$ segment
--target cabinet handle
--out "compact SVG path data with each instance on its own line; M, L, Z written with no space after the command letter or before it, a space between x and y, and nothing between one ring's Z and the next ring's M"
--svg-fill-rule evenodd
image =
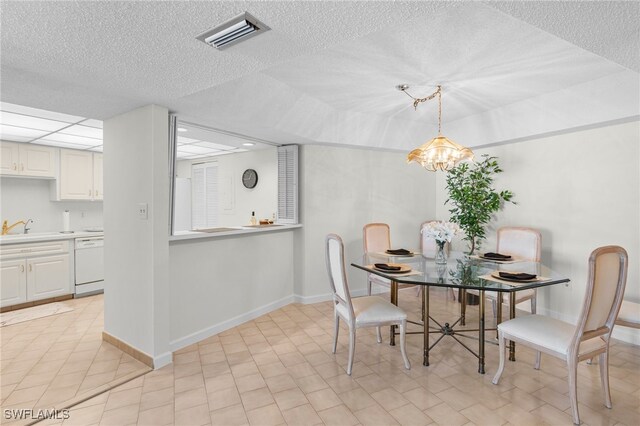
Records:
M93 195L92 194L92 190L89 190L89 196Z
M17 170L17 164L15 163L13 163L13 170Z
M98 194L98 192L96 189L95 191L95 195L97 198Z
M32 264L29 264L29 272L32 272Z
M21 271L23 274L25 270L24 265L20 265L21 267Z
M24 171L24 165L22 162L21 167L21 171Z

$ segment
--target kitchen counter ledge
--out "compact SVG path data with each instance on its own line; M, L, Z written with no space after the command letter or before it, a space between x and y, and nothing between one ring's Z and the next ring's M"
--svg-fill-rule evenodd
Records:
M214 232L185 231L181 231L169 237L170 243L175 242L198 239L249 235L268 232L278 232L301 228L303 224L282 224L284 225L259 227L244 227L240 226L234 227L223 227L231 229L229 230Z
M21 243L43 242L46 241L69 240L78 238L101 237L105 236L103 232L76 231L72 233L63 233L53 231L55 232L45 232L37 233L37 232L26 234L13 234L0 236L0 245L16 244Z

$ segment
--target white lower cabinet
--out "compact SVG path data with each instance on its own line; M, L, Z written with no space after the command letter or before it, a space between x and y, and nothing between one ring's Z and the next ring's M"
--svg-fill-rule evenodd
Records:
M74 288L68 241L57 241L48 243L14 244L0 246L0 306L4 307L42 299L60 296L73 293Z
M26 291L28 300L35 300L58 296L69 293L70 272L69 269L69 254L60 255L28 259L26 262L27 270Z
M26 290L26 260L22 259L16 260L4 261L0 263L0 287L1 307L23 303L27 301Z

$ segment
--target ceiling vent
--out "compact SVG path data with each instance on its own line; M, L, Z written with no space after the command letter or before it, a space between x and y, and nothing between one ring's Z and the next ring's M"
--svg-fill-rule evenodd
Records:
M246 12L200 35L196 38L213 47L220 49L226 48L236 43L250 38L269 29L266 25L259 21L248 13Z

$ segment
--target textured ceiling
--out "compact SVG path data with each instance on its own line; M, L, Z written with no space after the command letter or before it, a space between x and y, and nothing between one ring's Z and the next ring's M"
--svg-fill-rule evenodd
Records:
M397 83L409 83L415 96L426 96L440 83L444 86L443 109L444 133L465 144L474 146L638 116L640 45L639 3L635 2L348 2L252 2L230 1L208 2L2 2L1 6L1 95L3 101L94 118L105 119L151 102L165 106L194 122L279 143L330 143L399 149L406 149L434 135L437 112L435 103L422 104L415 113L408 98L393 88ZM197 35L246 10L268 25L272 30L220 52L194 39Z

